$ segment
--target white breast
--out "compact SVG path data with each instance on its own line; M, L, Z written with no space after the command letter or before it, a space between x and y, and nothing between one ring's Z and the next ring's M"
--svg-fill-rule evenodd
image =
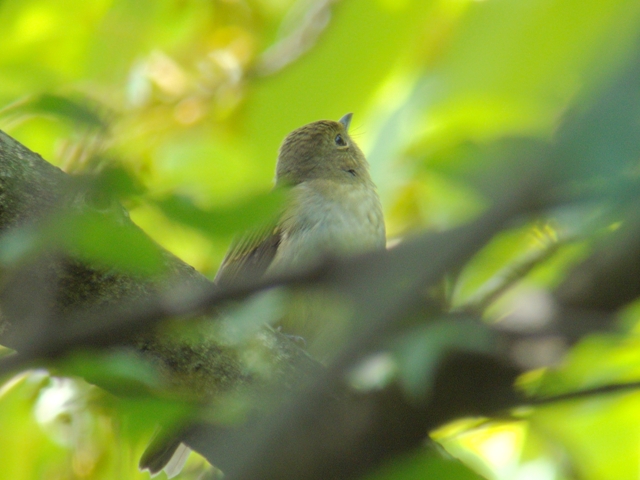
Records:
M382 210L378 195L372 187L350 184L346 184L325 180L306 182L294 187L292 204L283 218L283 237L270 271L307 264L324 255L340 255L385 248L385 228Z

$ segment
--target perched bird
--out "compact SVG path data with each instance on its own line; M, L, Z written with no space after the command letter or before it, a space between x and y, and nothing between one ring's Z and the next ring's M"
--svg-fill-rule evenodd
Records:
M271 225L244 235L231 246L214 280L219 286L227 286L246 278L254 278L308 265L327 255L343 255L384 248L386 240L384 219L381 204L364 155L348 134L352 114L348 113L338 121L322 120L305 125L293 131L286 137L279 150L275 179L276 187L288 187L288 197L281 214ZM170 479L179 473L189 452L188 448L178 440L157 438L146 450L140 462L141 470L147 469L154 474L164 469Z
M223 261L215 280L220 285L230 284L245 276L258 276L307 264L326 254L346 254L385 248L385 227L381 204L364 155L348 134L352 114L348 113L338 121L321 120L296 129L286 137L280 149L276 170L276 187L285 186L291 187L289 200L276 225L243 237L233 245Z

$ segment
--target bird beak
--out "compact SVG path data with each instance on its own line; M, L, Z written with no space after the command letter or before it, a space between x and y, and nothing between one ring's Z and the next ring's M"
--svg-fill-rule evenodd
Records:
M351 121L353 113L346 113L339 121L339 123L343 124L345 128L346 131L349 132L348 131Z

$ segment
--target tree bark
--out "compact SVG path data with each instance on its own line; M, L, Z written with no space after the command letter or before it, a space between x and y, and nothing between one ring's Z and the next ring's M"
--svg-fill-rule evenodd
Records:
M4 285L0 297L0 343L17 350L19 354L41 348L40 353L50 356L63 355L62 347L54 348L55 344L66 345L81 332L97 328L89 322L96 311L114 315L119 311L123 318L131 314L129 307L142 309L146 306L169 303L176 299L176 289L187 296L196 291L213 288L211 282L189 265L170 253L158 247L163 264L159 274L145 275L122 271L106 266L93 265L55 247L51 249L44 247L30 257L0 268L0 279ZM154 324L137 324L131 328L123 327L100 338L100 332L95 332L87 344L115 343L133 346L157 364L168 383L183 392L188 391L200 400L251 381L251 377L236 348L219 342L205 321L199 323L199 333L175 339L175 335L158 333ZM15 242L28 237L32 230L56 219L55 214L65 210L94 209L91 198L75 185L73 178L0 130L0 238ZM304 376L305 367L316 368L316 363L283 335L265 325L256 338L275 371L281 376ZM144 235L130 219L122 207L118 204L105 213L112 216L123 233L134 232ZM81 319L77 322L68 322L69 315Z

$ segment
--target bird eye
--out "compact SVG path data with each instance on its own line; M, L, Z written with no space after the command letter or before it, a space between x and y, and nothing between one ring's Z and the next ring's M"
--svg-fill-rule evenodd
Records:
M356 175L356 171L352 169L350 169L346 171L348 172L348 173L355 177Z
M347 144L347 143L341 135L342 134L338 134L337 136L336 134L335 141L336 145L341 146L346 146Z

